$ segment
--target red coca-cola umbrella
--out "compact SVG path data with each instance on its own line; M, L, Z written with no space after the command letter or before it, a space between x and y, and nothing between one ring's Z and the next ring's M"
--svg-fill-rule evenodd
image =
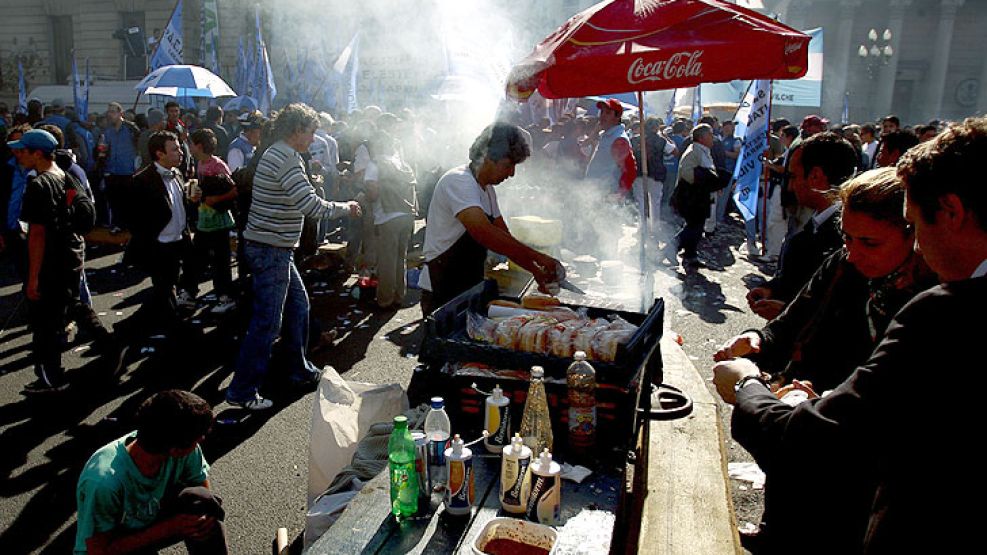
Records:
M809 36L758 13L724 0L606 0L574 16L537 46L530 54L513 68L508 78L507 91L510 96L523 100L536 90L545 98L561 98L625 92L684 88L706 83L753 79L797 79L807 72Z
M569 98L612 93L637 92L641 116L642 152L646 152L644 128L643 91L691 87L706 83L753 79L797 79L807 72L809 36L758 13L724 0L605 0L574 16L537 46L528 56L512 68L507 84L508 96L525 101L536 89L544 98ZM640 219L641 276L650 275L645 271L645 218ZM641 214L646 214L646 190L640 203ZM642 309L647 309L648 294L642 294ZM644 175L648 174L646 157L641 161Z

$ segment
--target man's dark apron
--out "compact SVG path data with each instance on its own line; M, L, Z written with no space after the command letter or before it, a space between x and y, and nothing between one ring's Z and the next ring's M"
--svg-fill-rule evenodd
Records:
M424 308L430 312L440 307L461 293L481 282L484 278L484 266L487 254L487 249L473 238L467 230L452 246L434 259L427 262L432 291L430 297L429 306ZM488 220L493 224L494 218L487 214Z

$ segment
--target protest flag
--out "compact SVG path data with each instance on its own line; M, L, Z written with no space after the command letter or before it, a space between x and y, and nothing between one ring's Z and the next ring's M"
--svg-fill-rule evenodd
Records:
M702 84L695 86L692 108L692 118L693 126L697 125L703 114L703 106L701 96Z
M357 96L357 78L359 69L358 56L359 32L357 32L339 56L333 66L333 70L339 74L343 74L349 66L348 79L348 89L346 92L346 108L348 113L358 109Z
M158 42L150 62L150 71L152 72L164 66L179 64L183 63L183 36L182 13L182 0L178 0L167 25L163 32L162 37Z
M200 16L201 35L200 38L201 45L200 52L200 65L211 70L215 75L221 75L218 52L219 33L218 18L218 11L217 0L203 0L201 5Z
M24 72L22 62L18 59L18 104L16 113L28 114L27 105L27 96Z
M739 154L733 176L735 183L733 198L745 221L749 221L756 218L760 179L762 172L762 156L768 147L768 132L771 102L770 80L757 80L752 82L733 120L744 122L743 145Z

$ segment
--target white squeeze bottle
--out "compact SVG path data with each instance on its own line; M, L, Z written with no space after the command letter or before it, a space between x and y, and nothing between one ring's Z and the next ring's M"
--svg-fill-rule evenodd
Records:
M539 457L533 461L530 467L531 479L530 491L527 503L527 518L532 521L547 525L557 525L560 519L561 509L561 466L552 460L552 456L548 449L544 449Z
M432 479L433 489L439 491L445 488L447 483L447 473L445 457L445 452L448 447L449 439L451 435L451 424L447 413L444 408L444 401L442 397L431 397L431 409L425 418L424 430L428 444L429 465Z
M529 469L532 453L531 449L524 445L520 434L515 434L510 444L502 449L501 487L500 498L503 509L508 513L522 514L526 512L531 480Z
M511 419L509 406L511 400L503 395L503 390L496 384L490 395L486 398L485 405L484 429L490 434L484 440L484 445L489 453L500 453L509 442L510 438Z

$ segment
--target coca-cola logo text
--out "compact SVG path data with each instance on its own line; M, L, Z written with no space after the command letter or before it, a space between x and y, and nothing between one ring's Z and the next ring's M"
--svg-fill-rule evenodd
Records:
M702 63L700 59L704 51L699 49L691 52L679 52L672 55L666 60L661 60L649 63L645 62L643 57L636 58L628 68L627 79L630 84L636 84L648 81L658 81L676 79L701 77L702 73Z

